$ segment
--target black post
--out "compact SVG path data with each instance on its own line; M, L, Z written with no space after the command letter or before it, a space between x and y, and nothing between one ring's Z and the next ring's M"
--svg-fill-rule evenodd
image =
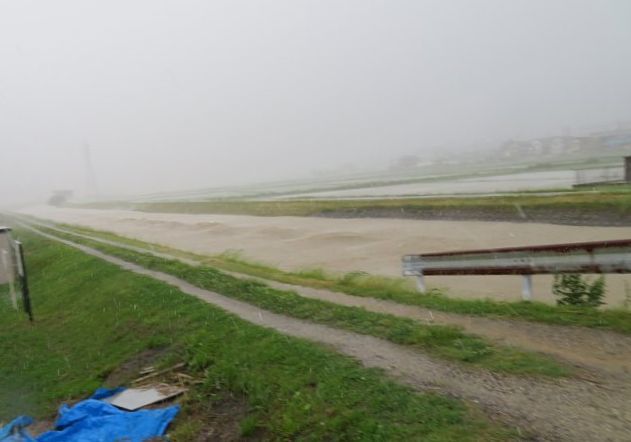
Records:
M20 241L16 241L18 248L18 252L20 261L21 273L21 284L23 300L23 304L31 322L33 322L33 316L28 283L27 275L27 271L24 258L23 246Z

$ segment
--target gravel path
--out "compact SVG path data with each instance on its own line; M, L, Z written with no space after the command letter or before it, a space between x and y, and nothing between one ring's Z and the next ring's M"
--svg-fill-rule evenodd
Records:
M274 329L285 334L322 343L359 360L366 366L380 368L398 380L420 391L435 391L475 402L492 415L530 435L536 440L597 441L627 441L631 432L631 387L629 382L613 377L603 380L598 384L578 379L549 380L501 375L478 369L471 369L429 357L423 354L383 340L271 313L253 306L195 286L165 273L153 271L105 254L97 250L56 237L30 228L44 237L55 240L133 272L159 280L234 314L249 322Z
M374 298L354 296L327 290L289 284L224 270L223 272L238 278L255 280L277 289L295 292L302 297L321 300L347 306L360 307L370 311L414 319L426 323L459 326L469 333L481 336L503 345L514 346L551 355L568 363L592 372L587 376L595 380L613 376L631 382L631 336L594 328L559 326L509 319L497 319L448 313ZM45 223L35 221L35 224L57 231L74 235L94 241L168 259L180 260L190 265L200 265L200 262L123 243L74 232Z

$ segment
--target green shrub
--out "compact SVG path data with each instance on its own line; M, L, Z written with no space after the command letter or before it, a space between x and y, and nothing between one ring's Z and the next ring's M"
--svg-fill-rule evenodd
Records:
M578 306L597 307L604 304L603 300L605 293L605 283L604 274L591 283L579 274L565 274L561 275L555 275L552 291L558 297L557 302L558 305L571 305Z

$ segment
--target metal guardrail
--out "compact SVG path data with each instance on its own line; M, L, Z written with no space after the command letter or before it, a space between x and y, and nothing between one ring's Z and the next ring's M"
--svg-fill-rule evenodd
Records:
M584 273L631 273L631 240L604 241L522 247L501 248L408 255L403 257L403 275L416 277L419 291L426 292L424 277L430 275L523 275L522 297L526 300L532 299L532 274Z

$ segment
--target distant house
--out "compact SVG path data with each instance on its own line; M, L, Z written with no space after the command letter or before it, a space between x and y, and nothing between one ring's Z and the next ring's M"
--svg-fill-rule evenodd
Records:
M551 136L522 141L511 140L503 144L500 149L501 155L505 158L515 158L535 156L557 156L570 153L581 152L599 149L599 142L597 138L590 136L579 137L573 136Z
M631 146L631 129L627 128L628 129L618 129L614 130L597 132L592 134L604 148L616 148L620 147Z

